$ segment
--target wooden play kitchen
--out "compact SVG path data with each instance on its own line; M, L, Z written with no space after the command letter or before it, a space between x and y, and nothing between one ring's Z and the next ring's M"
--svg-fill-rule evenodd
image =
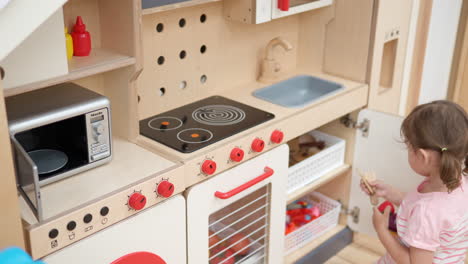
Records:
M33 257L49 263L129 263L140 256L150 263L323 263L343 248L330 247L330 241L352 242L346 236L350 231L373 236L370 201L359 189L360 176L357 170L374 172L379 178L406 190L410 184L398 176L410 174L404 150L398 142L400 119L401 88L407 47L413 0L203 0L181 1L127 0L69 0L35 31L43 32L42 39L34 33L0 62L4 70L1 93L8 98L71 82L109 98L112 133L112 161L42 186L40 175L35 178L37 183L18 196L14 177L21 165L10 150L10 134L4 100L0 100L0 159L2 165L2 199L9 202L2 207L9 212L1 219L7 229L1 231L0 247L18 245L26 248ZM90 55L68 58L64 28L72 29L79 15L91 36ZM47 36L43 52L30 57L20 56L42 41ZM39 203L42 211L40 220L34 213ZM16 5L11 7L0 12L14 12ZM364 258L355 263L372 263ZM28 195L34 189L35 199Z

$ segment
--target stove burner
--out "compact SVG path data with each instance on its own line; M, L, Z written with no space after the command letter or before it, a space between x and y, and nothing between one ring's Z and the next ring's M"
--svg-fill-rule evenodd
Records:
M203 124L216 126L220 126L231 125L236 124L244 120L246 116L245 112L241 109L233 106L225 105L207 105L209 106L204 106L197 109L192 113L192 118L196 121Z
M192 153L219 141L273 119L274 115L248 105L219 96L212 96L174 109L139 121L140 134L157 142L182 153Z
M173 130L178 128L182 126L183 122L179 119L174 117L169 117L163 116L165 117L159 117L151 119L148 123L149 127L155 130L163 131L168 130Z
M212 139L213 137L213 133L208 130L200 128L191 128L180 131L177 135L177 138L181 141L187 143L201 143L206 142Z

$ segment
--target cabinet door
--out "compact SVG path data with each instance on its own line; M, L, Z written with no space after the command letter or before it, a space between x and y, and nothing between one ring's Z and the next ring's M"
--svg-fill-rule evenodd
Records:
M424 179L412 171L407 160L407 152L406 147L400 136L400 128L403 118L370 110L362 110L359 114L358 119L359 123L367 119L370 123L367 137L359 130L356 134L355 151L354 155L352 180L349 209L359 208L359 218L356 223L351 215L348 218L348 224L352 230L371 235L375 235L371 219L372 217L372 207L369 197L360 190L360 177L357 170L375 172L377 178L386 182L403 191L409 191L415 188Z
M370 109L376 110L388 113L398 114L401 94L401 89L404 72L409 71L411 67L405 70L404 66L405 62L413 2L412 0L378 0L374 15L374 27L373 45L369 71L369 101L368 105Z
M244 163L193 187L188 190L187 197L188 259L190 264L211 263L260 263L279 264L283 262L286 191L286 183L288 172L289 149L287 145L283 145Z
M43 258L44 263L51 264L146 264L186 264L186 215L185 200L182 195L176 195L154 206L105 229Z

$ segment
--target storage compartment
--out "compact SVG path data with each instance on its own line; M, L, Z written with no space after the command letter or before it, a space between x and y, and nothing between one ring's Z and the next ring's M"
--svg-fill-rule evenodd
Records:
M285 240L285 255L305 245L311 241L319 237L338 225L339 216L341 209L341 205L340 203L317 192L313 192L303 197L299 200L303 202L305 209L306 203L312 207L318 207L320 212L320 216L301 226L287 234ZM299 216L308 216L313 217L307 213L297 215ZM290 221L288 222L295 224L293 220L289 217Z
M304 151L312 147L310 143L304 142L299 142L301 137L291 140L288 144L290 147L290 166L288 173L288 183L287 192L290 194L299 189L313 182L329 172L339 167L344 164L345 144L345 140L317 131L312 131L307 134L315 138L315 145L319 145L324 144L324 149L317 153L309 157L305 158L303 155L311 154ZM301 145L306 147L301 149Z
M209 264L220 263L241 263L245 264L252 263L266 263L265 249L268 242L268 223L269 201L269 186L265 186L257 191L214 213L209 218Z
M73 56L69 61L69 72L81 70L85 68L97 66L101 64L107 64L110 69L129 65L135 62L133 57L135 46L134 34L136 29L134 25L135 5L133 0L114 1L108 0L69 0L63 7L64 23L70 33L72 32L77 16L81 16L84 24L91 37L91 52L90 56L80 57Z
M225 19L239 22L253 24L258 24L270 21L274 19L292 15L328 6L333 5L333 0L246 0L242 1L236 0L224 0L223 5Z
M10 96L25 92L106 72L136 64L136 53L139 37L139 27L138 22L139 6L135 4L137 0L124 0L120 1L104 0L70 0L47 21L35 32L6 59L2 63L5 69L5 78L12 79L5 86L5 96ZM89 55L81 57L75 56L67 60L64 30L64 25L70 34L78 16L81 16L91 39L91 51Z

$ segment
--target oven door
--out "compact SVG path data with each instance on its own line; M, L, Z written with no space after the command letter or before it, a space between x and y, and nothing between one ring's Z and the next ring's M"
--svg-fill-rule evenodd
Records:
M73 244L44 258L43 261L48 264L86 264L84 263L101 264L182 264L186 263L186 225L185 200L182 195L177 195L140 213L91 236Z
M289 147L285 144L195 186L189 189L187 193L188 263L194 264L207 263L213 264L252 263L265 263L274 264L283 262L286 191Z

